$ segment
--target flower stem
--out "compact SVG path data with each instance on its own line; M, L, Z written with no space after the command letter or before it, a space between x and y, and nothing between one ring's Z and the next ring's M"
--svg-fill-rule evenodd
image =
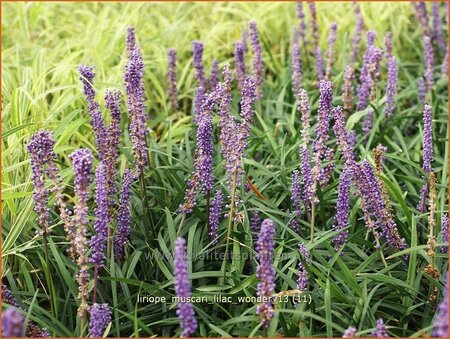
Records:
M229 249L229 244L231 233L231 229L234 223L235 207L235 200L237 181L237 172L236 170L233 176L231 195L230 211L229 213L228 228L227 232L226 243L224 259L224 264L226 263ZM225 281L225 276L226 274L225 269L224 267L224 273L223 278Z

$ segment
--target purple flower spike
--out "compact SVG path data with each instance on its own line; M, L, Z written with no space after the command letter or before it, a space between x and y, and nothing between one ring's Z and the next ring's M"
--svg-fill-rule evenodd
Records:
M337 23L332 23L330 26L330 32L328 37L327 46L327 50L326 54L327 60L326 70L325 77L326 80L329 80L331 72L331 68L334 61L335 55L334 47L336 40Z
M129 236L131 232L130 226L131 222L130 205L131 187L135 179L134 173L130 170L126 169L124 173L122 186L119 203L118 221L117 232L114 239L114 249L116 258L119 262L122 260L124 253L124 248L128 241Z
M315 2L308 2L311 20L311 26L313 42L314 49L316 49L319 45L319 39L320 39L319 35L319 31L317 19L317 14Z
M263 299L262 303L257 306L257 314L261 315L263 327L268 329L271 319L274 315L274 306L271 297L275 290L275 270L273 266L273 260L275 245L274 239L275 231L275 225L273 221L269 219L265 219L262 224L258 240L256 246L258 260L258 264L256 272L256 276L259 280L257 288L257 295Z
M220 71L219 68L219 64L217 60L215 58L212 63L210 75L210 91L212 91L216 90L216 87L219 82L219 75Z
M432 6L432 10L433 24L434 30L433 35L439 47L443 51L447 49L447 44L444 37L443 32L442 22L440 17L439 8L440 3L438 2L433 2L431 6Z
M167 73L168 89L168 94L170 103L173 110L178 110L177 87L177 76L176 72L177 64L177 54L175 48L168 49L168 69Z
M360 76L360 84L357 91L358 95L358 102L357 109L362 110L367 107L368 98L369 98L372 81L371 72L371 68L372 56L374 47L373 45L375 37L375 32L371 31L367 31L367 44L365 53L363 59L363 65L361 69Z
M360 48L360 44L362 36L362 30L364 26L364 23L359 4L355 1L354 3L353 1L353 7L355 15L356 22L355 25L355 30L352 39L352 47L350 56L349 61L349 65L352 67L359 53Z
M345 125L345 121L343 113L342 107L338 106L333 109L333 115L335 122L334 127L333 125L334 132L337 138L339 147L347 165L349 166L353 164L355 157L353 151L352 141L348 132Z
M318 121L316 131L316 138L313 144L313 150L316 154L317 152L317 156L320 160L323 157L326 150L325 143L328 139L328 133L331 115L332 100L333 100L332 84L331 81L326 81L322 80L324 81L320 81L319 89L320 93L318 107Z
M297 1L297 17L299 20L299 27L298 32L302 39L304 47L306 47L306 30L305 17L303 9L303 2L301 1Z
M136 46L136 42L135 31L133 27L128 27L127 30L126 43L128 55L130 55L132 51Z
M333 244L336 251L338 251L345 243L347 239L348 235L348 230L344 230L348 225L349 220L350 200L350 188L351 184L352 174L351 166L346 166L341 174L339 182L338 195L336 207L336 218L335 216L336 223L333 227L333 230L339 232L333 240Z
M2 312L2 317L1 321L2 325L2 336L7 338L8 337L24 337L24 325L25 319L23 315L13 308L9 308Z
M193 54L193 64L195 71L195 77L199 85L200 86L204 88L206 90L207 87L205 74L203 62L203 49L204 51L203 43L199 41L194 41L192 42Z
M101 304L95 303L89 307L90 318L89 323L89 338L98 338L103 337L103 333L107 326L111 321L111 311L108 304Z
M90 244L92 250L92 254L89 261L95 264L97 268L102 267L105 259L105 251L108 234L108 213L107 198L106 175L106 166L101 162L97 167L95 176L96 186L95 199L96 207L95 211L96 219L94 223L94 229L95 233L92 237Z
M365 134L369 134L372 129L373 122L374 116L374 111L371 109L367 111L367 113L364 118L363 123L362 129Z
M433 48L431 42L431 38L427 36L424 36L424 57L425 71L424 76L425 80L426 88L429 93L431 93L434 83L433 71L434 61L434 55Z
M358 330L354 327L350 327L348 328L347 328L343 334L342 338L352 338L356 337L357 331Z
M116 163L119 156L118 149L120 141L121 130L120 127L121 114L120 107L120 102L121 94L119 90L107 90L105 94L105 106L110 110L111 120L109 127L107 129L107 133L106 140L108 147L106 151L104 162L106 166L107 190L107 194L109 217L110 222L113 218L112 212L115 206L115 201L114 196L117 192L116 179Z
M294 213L295 217L300 217L302 214L301 204L302 200L301 187L301 183L300 174L298 170L294 170L292 174L291 187L291 199L294 210ZM298 232L298 229L294 230Z
M254 211L252 215L251 221L250 224L250 230L253 232L257 232L259 233L261 225L261 218L259 212L260 211Z
M212 202L209 213L209 224L210 230L209 234L212 242L213 244L217 243L219 223L220 223L220 215L222 207L223 195L221 190L219 189L216 193Z
M432 337L444 338L448 338L449 323L448 304L449 306L448 295L448 272L445 279L445 286L443 290L444 297L442 301L437 308L435 318L433 322L433 326Z
M242 88L243 83L246 76L245 54L245 47L243 43L241 42L236 42L235 47L234 57L235 61L236 75L237 81L238 79L239 88Z
M37 132L32 136L28 145L27 146L27 150L30 154L30 158L32 174L33 190L34 209L38 216L38 222L41 228L40 233L43 235L47 235L49 231L48 228L49 208L48 207L49 191L45 186L45 178L46 174L50 175L50 172L55 172L56 170L54 163L56 156L53 149L54 149L55 142L52 133L46 130Z
M307 145L309 142L310 117L310 109L309 100L307 92L303 89L299 89L301 90L297 93L298 104L297 109L301 114L302 127L301 134L303 143Z
M297 287L300 291L304 291L307 290L308 283L309 279L309 276L307 271L301 260L300 259L298 266L299 267L297 283ZM300 243L299 247L299 251L302 259L304 260L308 266L310 262L309 257L309 252L306 247L304 243Z
M388 60L388 78L386 90L386 99L385 112L384 112L387 117L390 117L394 111L395 107L395 99L397 84L398 77L397 70L397 64L395 56L390 56Z
M430 34L429 21L426 7L426 3L422 1L418 1L420 2L411 2L414 7L416 11L416 16L421 25L425 36L430 36Z
M387 338L388 336L387 329L382 319L380 317L376 322L376 329L372 332L372 336L376 338Z
M262 99L262 91L261 87L263 82L264 68L262 54L262 49L258 31L257 29L256 22L252 20L249 24L250 34L250 43L252 48L253 56L253 70L254 78L256 85L256 95L258 99Z
M302 69L301 70L300 48L297 40L294 36L292 47L292 55L291 60L292 66L291 64L292 70L292 90L294 94L294 95L298 95L301 89Z
M432 171L431 163L433 159L433 152L432 129L432 110L430 105L425 104L423 114L424 127L423 136L423 163L422 167L425 173L430 174Z
M93 85L93 81L95 76L94 67L92 66L80 65L78 69L80 76L80 80L83 85L83 89L86 100L88 107L88 111L91 117L91 125L94 131L95 136L95 140L100 160L104 160L108 148L106 139L107 135L105 124L101 113L99 104L95 100L95 91Z
M420 193L420 198L419 203L417 207L417 210L422 213L424 213L426 209L426 205L428 194L428 181L424 178L425 179L422 187Z
M146 138L148 133L147 122L147 113L145 112L144 99L144 85L143 81L144 69L144 65L141 51L138 45L136 43L134 47L130 52L125 68L125 76L124 76L127 99L128 109L130 117L130 134L134 156L134 161L136 169L136 176L141 175L144 167L148 162L147 145Z
M441 230L442 242L443 242L447 244L447 246L443 247L441 247L441 251L442 253L446 253L448 252L448 237L449 233L448 228L448 221L449 221L447 213L443 213L442 215L441 222Z
M1 296L2 302L8 304L17 308L19 308L19 305L17 301L14 297L12 293L5 284L2 284L1 291Z
M384 42L385 46L385 50L386 56L388 59L393 56L392 53L393 49L392 36L392 32L388 31L385 35Z
M314 49L314 54L316 62L317 77L318 81L320 81L324 80L323 69L323 61L320 46L316 46Z
M195 315L193 304L186 300L191 296L191 288L190 286L188 269L186 259L186 242L184 238L178 237L175 244L174 261L174 279L175 293L178 299L177 314L180 320L182 332L180 337L189 337L196 331L198 324Z

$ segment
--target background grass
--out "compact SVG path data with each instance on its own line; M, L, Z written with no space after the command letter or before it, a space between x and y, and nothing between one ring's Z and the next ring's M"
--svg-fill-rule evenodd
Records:
M51 265L56 284L57 318L52 316L49 309L48 285L43 272L45 262L33 210L31 178L26 143L34 132L43 128L53 130L57 142L56 151L67 194L71 198L73 177L68 155L79 146L95 150L93 136L76 69L79 63L96 65L95 85L100 103L106 88L123 88L126 26L134 25L145 63L146 104L151 132L151 168L146 172L149 209L145 210L138 191L132 195L133 231L125 262L119 265L110 259L101 277L100 298L113 308L113 322L106 332L111 336L174 336L180 333L174 304L145 305L136 303L137 293L169 297L173 295L171 252L181 217L175 212L183 197L186 180L191 172L195 130L191 123L191 103L196 86L192 71L191 42L197 38L205 43L204 64L209 68L213 58L233 64L233 47L251 18L256 20L262 38L265 67L264 99L257 111L245 164L254 184L268 199L263 201L250 192L244 193L245 221L234 235L233 252L250 256L249 260L235 260L222 268L220 260L197 258L189 262L194 296L221 292L233 296L255 295L257 281L252 236L249 230L248 215L256 209L277 223L276 252L282 256L275 264L277 272L277 292L295 288L299 241L309 241L308 222L303 222L303 230L298 236L287 226L290 219L290 179L292 171L298 168L299 118L290 86L290 43L293 29L297 23L294 3L265 3L2 3L2 193L3 279L30 313L30 319L47 328L56 336L76 336L77 287L74 278L77 269L64 253L66 245L63 228L52 210ZM314 243L314 260L309 268L311 305L279 304L268 335L299 336L341 336L344 329L353 324L366 336L370 334L378 317L385 318L391 336L418 336L429 329L437 303L428 300L431 287L443 285L422 273L429 260L420 233L426 234L426 215L419 214L416 209L421 184L422 108L417 99L417 79L423 72L422 33L409 3L365 3L361 5L366 26L377 32L376 44L382 47L385 31L392 31L400 78L396 113L386 122L383 111L386 71L384 62L376 101L372 103L376 112L374 126L369 135L363 135L359 122L365 113L351 115L346 127L356 129L358 158L372 160L371 149L381 142L388 147L385 177L400 232L406 239L410 256L406 263L398 256L389 257L385 268L370 239L365 241L365 231L358 200L352 199L350 237L342 256L335 255L330 243L335 233L331 231L342 160L337 160L335 173L323 193L318 212L316 232L320 239ZM254 305L195 304L199 322L198 336L260 336L262 332ZM341 104L342 72L347 63L354 26L354 17L350 3L317 3L321 48L325 50L329 24L334 21L338 23L337 53L332 75L336 104ZM434 168L438 178L438 231L441 212L446 209L447 165L447 79L439 79L439 68L443 55L436 54L436 86L429 100L433 108ZM204 200L187 219L181 233L187 240L189 253L223 252L223 246L211 247L207 232ZM166 49L174 46L178 52L178 89L182 110L173 113L168 106L165 81ZM303 54L304 88L309 92L314 113L318 97L313 59ZM127 114L123 114L120 173L132 163ZM225 177L216 145L215 173L218 180L216 187L225 187ZM438 254L437 265L443 275L447 265L446 255ZM159 231L155 240L149 233L150 223ZM396 253L382 245L386 257ZM236 90L234 106L237 112L238 94ZM359 61L363 54L364 37Z

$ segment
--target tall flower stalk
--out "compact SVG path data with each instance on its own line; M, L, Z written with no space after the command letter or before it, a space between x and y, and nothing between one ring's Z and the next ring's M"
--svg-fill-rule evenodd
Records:
M90 151L86 149L78 149L69 156L72 161L75 178L75 193L77 198L77 202L74 209L74 214L75 246L77 257L77 263L78 269L77 280L79 288L79 292L80 304L78 310L78 316L82 319L81 328L81 334L84 330L84 325L86 321L88 307L87 302L89 295L89 290L88 288L89 280L87 247L86 230L88 222L87 214L88 212L89 185L91 181L90 176L93 161L93 157Z
M129 29L127 38L128 58L125 68L124 80L127 97L127 103L130 119L130 123L129 127L132 144L132 149L134 154L135 172L136 177L140 177L143 172L144 167L148 162L148 150L146 138L148 134L147 121L148 117L145 111L144 100L144 84L143 80L144 70L144 64L141 50L135 39L134 30Z
M329 80L330 78L332 65L334 61L335 57L335 52L334 47L336 40L337 23L331 23L330 28L330 32L328 38L327 45L327 49L326 53L327 61L326 67L325 80Z
M44 251L46 266L46 278L49 286L52 316L56 316L56 296L52 279L49 255L48 239L49 233L49 218L50 214L48 206L49 195L50 191L45 186L45 177L48 176L55 180L57 179L56 168L54 162L56 155L54 151L55 142L51 133L44 130L36 133L32 136L26 150L30 153L31 168L32 172L34 209L38 216L38 223L40 227L39 233L43 239ZM55 189L59 191L59 183L55 181Z

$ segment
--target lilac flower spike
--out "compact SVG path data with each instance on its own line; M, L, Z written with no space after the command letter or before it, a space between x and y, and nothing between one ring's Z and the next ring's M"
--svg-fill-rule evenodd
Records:
M426 88L425 81L423 77L420 77L418 81L418 97L419 103L423 104L425 102L426 94Z
M261 222L261 218L259 212L260 211L254 211L251 218L250 226L250 230L253 232L259 232L260 230Z
M202 88L206 90L207 87L205 74L203 62L203 43L199 41L194 41L192 42L193 54L193 64L195 71L195 77L198 83Z
M190 286L188 269L186 259L186 242L184 238L178 237L175 244L174 261L174 278L175 294L179 299L177 313L181 323L181 328L182 330L181 337L189 337L196 331L198 324L195 315L193 304L187 301L187 298L191 297L191 288Z
M429 174L432 170L431 163L433 159L433 152L432 129L432 110L431 105L425 104L423 112L424 129L423 134L423 163L422 167L425 173Z
M295 94L297 94L298 104L297 109L301 114L302 127L301 134L303 143L307 145L309 142L309 138L310 138L309 134L310 124L310 107L308 95L305 89L299 89L301 90Z
M315 48L314 46L314 54L316 62L317 77L318 81L322 81L324 79L323 70L323 60L322 58L320 46L316 46Z
M442 301L439 305L436 312L435 318L433 322L433 326L432 337L444 338L448 338L449 323L448 304L449 306L448 295L448 272L445 279L445 285L443 291L444 297Z
M308 283L309 279L308 273L302 261L300 260L298 265L299 267L297 283L297 287L300 291L304 291L307 290ZM309 256L309 252L306 247L304 243L300 243L299 248L300 255L307 265L309 265L310 261Z
M257 29L256 22L252 20L249 24L250 34L250 43L252 48L253 56L253 70L254 78L256 86L256 95L258 99L262 99L262 91L261 87L263 82L264 68L262 54L262 49L258 31Z
M302 214L301 203L302 202L301 185L300 173L298 170L294 170L292 174L291 185L291 199L294 210L294 216L299 218ZM296 232L299 229L295 229Z
M108 234L108 212L107 199L106 176L106 166L101 162L97 167L95 176L96 184L95 202L97 206L95 210L96 219L94 223L94 229L95 233L92 237L90 244L92 250L92 254L89 261L95 264L97 270L102 267L105 259L105 251Z
M301 67L300 48L298 43L298 39L295 36L297 34L294 34L294 40L293 38L292 49L292 55L291 60L292 66L291 64L292 70L292 88L294 95L297 95L301 89L301 85L302 71Z
M216 87L219 82L219 75L220 71L219 68L219 64L217 60L215 58L212 63L210 75L210 91L212 91L216 90Z
M331 81L326 81L322 80L324 81L320 81L319 87L320 97L319 95L318 113L317 111L318 119L318 124L316 130L316 138L313 144L313 151L318 153L317 157L320 158L324 156L326 149L325 143L328 139L328 131L330 122L332 102L333 98L332 85Z
M362 35L362 31L364 24L359 4L355 1L354 3L353 1L353 7L356 21L354 34L352 38L352 47L350 56L349 60L349 64L353 69L353 65L359 53L360 47L360 43Z
M302 39L304 47L306 47L306 30L305 17L303 9L303 2L301 1L297 1L297 17L299 20L299 27L298 32Z
M356 337L357 331L358 330L354 327L350 327L348 328L347 328L343 334L342 338L352 338Z
M369 134L372 129L374 116L374 111L371 109L370 108L367 112L367 113L364 118L363 123L362 129L365 134Z
M103 337L103 333L107 326L111 321L111 311L108 304L101 304L95 303L89 307L90 318L89 323L89 334L88 334L90 338L98 338Z
M210 230L209 233L211 240L213 244L217 243L219 223L220 223L220 215L222 207L223 195L221 190L219 189L216 193L212 202L209 213L209 226Z
M38 216L38 222L41 228L40 233L45 236L49 233L48 227L49 209L48 207L49 191L45 186L45 177L48 172L53 169L55 154L53 150L55 143L51 132L44 130L36 133L32 136L27 146L27 150L30 154L30 158L32 174L33 190L34 209Z
M351 184L352 174L351 166L346 165L343 170L340 177L337 202L336 207L336 215L335 219L336 223L333 226L333 231L340 231L333 240L334 249L337 251L344 245L347 239L348 235L348 230L344 230L348 225L349 220L350 200L350 188Z
M353 165L355 158L353 151L352 143L350 139L350 136L346 128L345 123L342 107L338 106L333 109L333 115L335 122L334 127L333 125L334 132L337 138L338 144L344 159L347 166Z
M258 264L256 272L256 275L259 280L257 288L257 295L263 299L263 302L257 306L257 314L261 315L263 327L268 328L274 313L274 305L270 299L275 290L275 270L273 266L273 260L275 245L274 239L275 231L275 225L273 221L269 219L265 219L262 224L258 240L256 246L258 260Z
M310 2L308 2L311 19L311 26L314 49L315 48L319 46L319 30L317 20L317 15L316 6L314 1Z
M126 44L128 55L130 55L132 51L136 46L136 44L135 31L133 27L128 27L127 29Z
M434 55L433 48L431 42L431 38L428 36L424 36L424 57L425 71L424 76L425 80L426 88L429 93L431 93L434 83L433 71L434 61Z
M430 34L429 21L426 7L426 3L422 1L418 1L420 2L411 2L414 7L416 11L416 16L418 20L422 26L424 34L424 35L429 36L430 36Z
M100 160L104 159L108 148L106 141L107 134L106 129L103 118L101 113L99 104L95 100L95 90L93 87L93 81L95 76L94 67L92 66L80 65L78 69L80 76L80 81L82 82L84 94L88 105L88 111L91 117L91 125L94 131L95 136L95 140Z
M447 253L448 251L448 238L449 233L448 226L448 221L449 221L447 213L443 213L441 219L441 232L442 242L446 243L447 245L447 246L441 247L441 252L443 253Z
M330 32L328 37L327 46L327 50L326 54L327 58L327 63L326 67L325 80L329 80L331 72L331 68L334 61L335 55L334 47L336 40L337 23L331 23L330 28Z
M388 78L386 90L385 116L390 117L394 111L395 107L395 99L397 84L398 77L397 70L397 64L396 59L393 55L388 58Z
M1 321L2 325L2 336L7 338L10 337L24 337L24 325L25 319L23 315L13 308L9 308L2 312L2 317Z
M245 54L245 47L243 43L241 42L236 42L235 45L235 50L234 54L236 73L236 77L238 81L239 87L241 89L246 75Z
M134 161L136 169L136 176L140 176L144 167L148 162L147 145L146 138L148 133L147 122L147 115L145 111L144 100L144 85L143 81L144 69L144 65L142 55L140 48L136 43L134 46L129 52L128 60L125 67L125 76L124 76L127 99L128 109L130 117L130 134L132 142L132 147L134 155Z
M114 252L117 260L120 261L122 260L124 253L124 248L128 240L131 231L130 227L131 221L130 209L130 205L131 187L135 179L134 174L130 169L126 169L124 173L122 187L120 196L118 216L118 221L117 232L114 239Z
M173 110L178 110L177 87L177 76L176 72L177 62L177 54L175 48L170 48L168 51L168 69L167 73L168 89L168 94L170 103Z
M385 53L387 58L389 59L392 55L393 49L392 36L392 32L388 31L385 35L384 41L385 47Z
M434 27L434 30L433 35L440 49L443 51L447 49L447 45L444 38L443 31L442 22L440 17L439 8L440 3L438 2L433 2L431 6L432 6L432 11L433 23L432 27Z
M387 329L382 319L380 317L376 322L376 329L372 332L372 336L376 338L387 338L388 336Z
M375 32L371 31L367 31L367 44L365 53L363 59L363 65L361 69L360 76L360 84L357 91L358 93L358 102L357 109L362 110L367 107L367 102L369 97L372 80L371 79L371 70L370 68L374 46L373 45L375 37Z
M81 301L78 311L79 317L85 317L87 310L87 300L89 296L89 291L88 287L89 279L87 251L86 227L88 223L87 215L88 211L87 203L89 196L90 172L92 167L93 157L90 151L86 149L78 149L69 156L72 161L75 178L75 193L78 198L78 200L74 210L75 248L77 256L77 263L78 269L77 280L79 287L79 294Z

